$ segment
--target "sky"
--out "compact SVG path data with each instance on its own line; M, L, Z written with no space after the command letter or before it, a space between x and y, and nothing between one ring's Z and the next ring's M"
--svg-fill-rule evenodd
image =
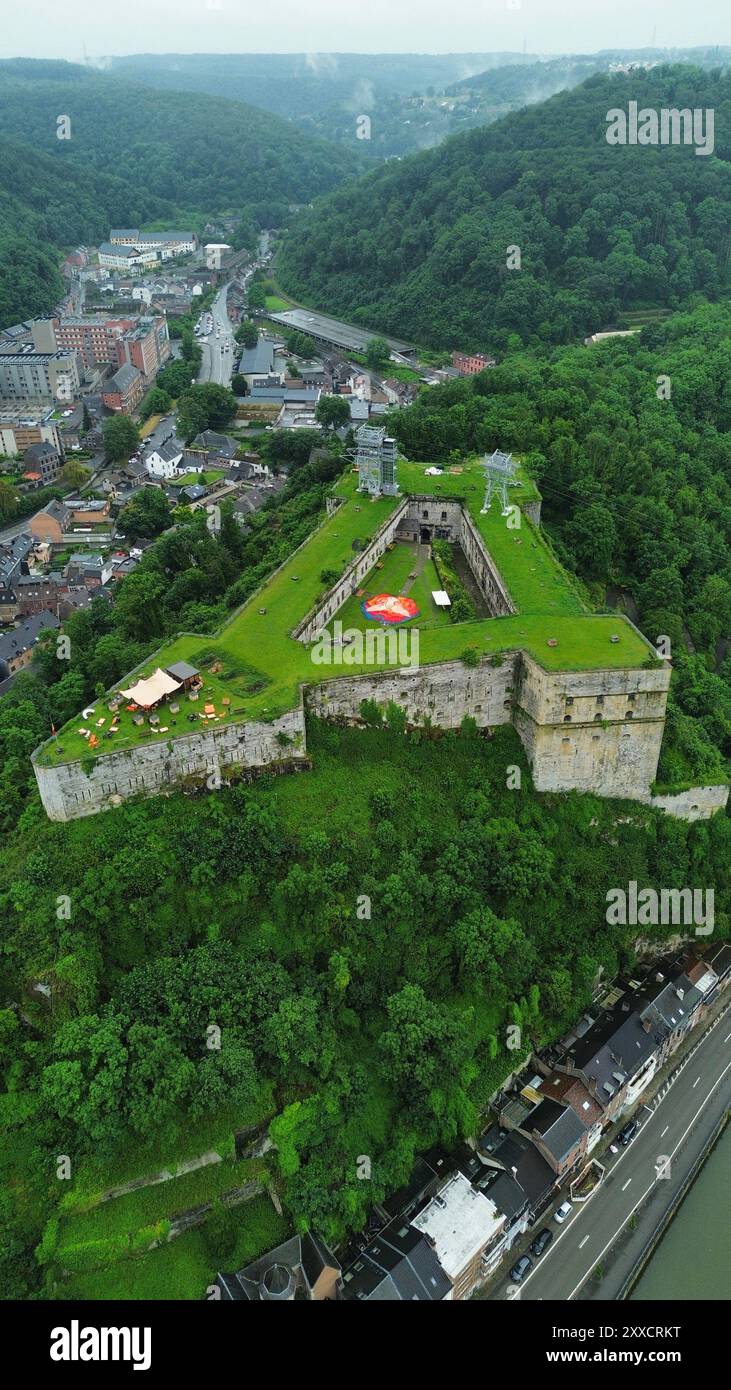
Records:
M88 0L32 0L13 6L5 0L0 43L0 56L54 57L77 61L88 58L143 52L189 53L194 52L419 52L423 53L521 51L532 53L591 52L604 48L660 46L681 47L731 43L731 5L728 0L703 0L697 5L685 0L530 0L349 0L277 0L263 5L254 0L123 0L122 5L91 5Z

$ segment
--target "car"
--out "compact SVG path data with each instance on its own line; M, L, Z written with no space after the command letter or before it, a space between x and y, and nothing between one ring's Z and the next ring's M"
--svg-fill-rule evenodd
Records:
M631 1141L639 1129L639 1122L636 1118L626 1124L620 1132L618 1136L619 1143L624 1147L628 1146Z
M537 1257L541 1256L550 1245L554 1238L554 1233L548 1228L543 1228L534 1239L529 1247L532 1254Z
M528 1272L532 1267L532 1261L527 1255L523 1255L513 1266L508 1274L512 1282L519 1284L522 1282Z
M568 1201L564 1201L554 1214L554 1220L558 1225L563 1224L571 1213L572 1211L572 1204Z

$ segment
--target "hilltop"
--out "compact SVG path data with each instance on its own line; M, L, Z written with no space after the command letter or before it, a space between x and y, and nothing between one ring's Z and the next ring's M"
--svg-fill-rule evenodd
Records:
M286 239L280 265L280 281L296 298L387 332L395 331L431 347L505 348L512 334L526 343L565 342L618 321L623 311L639 306L679 308L694 291L716 299L725 289L731 186L725 131L731 93L731 77L687 67L662 68L590 78L579 87L446 142L437 149L388 164L316 204ZM716 108L715 154L701 158L688 146L608 146L606 112L632 100L651 107ZM508 247L520 248L520 269L507 268Z

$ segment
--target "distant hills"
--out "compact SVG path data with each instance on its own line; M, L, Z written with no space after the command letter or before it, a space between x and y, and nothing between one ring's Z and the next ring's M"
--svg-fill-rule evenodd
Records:
M570 341L616 320L622 311L647 305L676 308L695 292L713 299L727 289L731 214L730 130L731 126L731 76L675 65L587 79L581 86L508 116L494 124L449 139L436 150L389 163L320 202L287 237L279 265L281 284L300 300L434 347L503 348L513 334L530 343ZM605 113L634 99L649 107L714 107L716 118L716 155L699 158L690 147L609 147ZM520 269L507 264L509 247L520 248Z
M201 94L156 91L80 66L59 62L14 60L0 63L0 274L0 323L5 324L51 308L62 285L56 270L61 248L103 238L111 225L144 225L150 221L182 217L201 223L217 212L230 210L243 216L245 226L277 225L287 218L290 204L308 204L316 195L326 193L362 165L349 151L316 139L306 141L290 123L253 107ZM69 117L70 139L58 139L58 117Z
M519 61L519 53L433 54L314 54L140 54L103 60L107 72L165 90L205 92L247 102L293 120L316 116L331 107L341 105L356 115L387 94L407 95L424 91L430 86L437 88L501 64Z
M678 49L607 50L587 55L541 55L510 52L437 55L314 54L137 55L109 60L109 71L162 90L201 91L243 100L293 120L309 133L347 145L366 158L391 157L434 147L453 134L492 122L507 113L579 84L593 73L608 73L622 65L689 62L704 68L726 66L731 62L731 47L706 47ZM371 121L370 140L364 141L355 118L367 114Z

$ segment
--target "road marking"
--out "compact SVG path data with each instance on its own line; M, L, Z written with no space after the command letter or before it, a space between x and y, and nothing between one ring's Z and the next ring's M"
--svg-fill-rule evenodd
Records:
M603 1256L610 1248L621 1231L641 1205L658 1180L657 1176L641 1196L629 1214L623 1221L579 1282L564 1301L571 1301L586 1281ZM672 1151L668 1157L672 1160L719 1085L722 1083L731 1065L730 1061L713 1084ZM704 1037L710 1036L710 1030Z
M660 1136L660 1138L663 1138L666 1133L667 1133L669 1129L669 1125L665 1127Z
M646 1104L644 1104L643 1108L645 1109L651 1114L653 1113L651 1107Z
M728 1042L731 1037L731 1033L724 1039L724 1043Z
M627 1180L627 1181L623 1186L621 1190L625 1192L626 1189L630 1184L632 1180L631 1178Z
M588 1235L584 1237L584 1238L580 1243L578 1247L580 1249L585 1245L590 1238L590 1236Z
M698 1085L701 1079L700 1075L693 1084L693 1090Z

